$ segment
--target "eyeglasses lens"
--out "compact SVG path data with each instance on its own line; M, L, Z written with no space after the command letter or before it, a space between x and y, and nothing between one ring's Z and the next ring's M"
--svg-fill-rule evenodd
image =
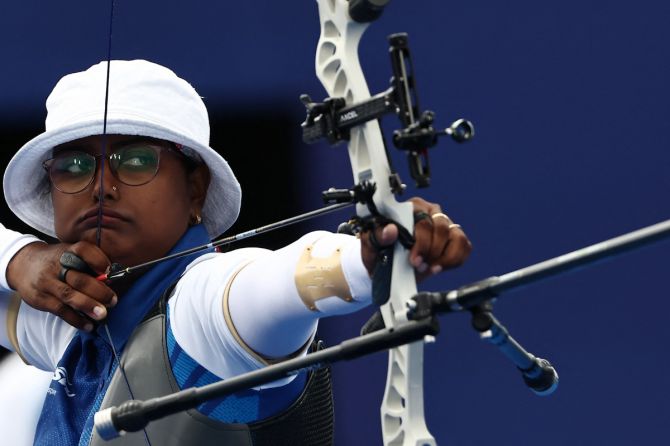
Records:
M84 189L89 184L95 173L96 165L96 161L95 157L89 154L78 152L67 152L59 154L51 160L49 168L49 173L51 181L58 190L67 193L74 193Z
M146 184L154 178L158 170L159 165L161 148L145 145L133 145L114 151L109 157L109 164L112 174L121 182L127 185L136 186ZM59 191L66 193L77 193L86 188L92 181L96 173L97 159L100 155L96 156L83 152L61 152L45 163L52 183Z
M112 171L119 180L125 184L130 185L142 185L152 180L158 171L160 149L149 146L131 146L114 152L110 157L110 164Z

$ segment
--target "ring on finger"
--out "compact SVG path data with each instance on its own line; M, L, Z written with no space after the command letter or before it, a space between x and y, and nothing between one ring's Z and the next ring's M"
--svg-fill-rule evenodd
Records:
M446 220L451 221L451 219L445 214L441 212L437 212L439 213L432 214L431 217L432 219L441 218L448 219Z
M61 267L60 272L59 270L58 278L60 281L65 283L67 274L71 268Z
M454 223L452 223L448 225L448 229L450 230L454 228L462 228L460 224Z
M423 212L419 211L419 212L414 213L414 222L415 224L422 220L429 219L431 218L431 216L425 212Z

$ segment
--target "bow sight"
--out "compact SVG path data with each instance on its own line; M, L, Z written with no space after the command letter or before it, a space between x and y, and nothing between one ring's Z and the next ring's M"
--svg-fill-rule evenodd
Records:
M385 91L359 103L347 106L344 98L327 98L321 103L314 102L304 93L300 98L307 110L307 116L302 125L304 142L310 145L325 137L332 146L349 139L351 128L372 120L381 118L384 114L393 113L398 116L403 127L392 134L395 147L407 153L411 176L415 181L417 187L427 187L430 183L430 169L427 149L435 145L439 136L448 135L458 143L469 141L474 135L474 126L470 121L463 119L456 120L445 130L436 130L433 126L434 112L428 110L420 112L417 95L415 78L406 33L399 33L388 36L393 75L390 81L391 87ZM404 187L395 173L390 179L394 193L400 193Z

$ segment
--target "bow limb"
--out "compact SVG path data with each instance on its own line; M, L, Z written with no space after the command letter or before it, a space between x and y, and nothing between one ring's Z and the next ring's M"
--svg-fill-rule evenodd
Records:
M358 58L358 44L369 23L359 23L351 19L348 12L349 0L318 0L321 32L316 55L316 69L317 75L330 97L343 97L348 106L371 97ZM436 444L425 424L423 408L423 344L419 342L390 350L385 394L381 409L382 431L385 445L423 446ZM378 120L374 120L351 129L348 148L355 184L367 180L375 183L377 187L374 197L375 204L382 214L395 220L406 228L413 228L412 203L400 203L395 200L390 181L392 173ZM390 300L380 308L387 327L394 327L407 320L406 303L417 291L414 271L409 262L407 250L397 243L395 247ZM356 211L360 217L370 214L368 208L359 204Z

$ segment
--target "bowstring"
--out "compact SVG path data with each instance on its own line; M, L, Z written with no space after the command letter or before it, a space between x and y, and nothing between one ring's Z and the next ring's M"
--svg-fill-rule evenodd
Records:
M111 4L109 26L107 60L104 105L103 122L102 145L102 150L100 166L100 185L98 195L98 203L99 207L98 211L96 237L96 246L101 247L103 206L104 196L104 178L106 161L107 143L107 125L109 98L109 88L111 68L112 37L113 35L113 23L115 0L111 0Z
M107 146L108 142L107 133L107 124L109 100L112 45L113 28L115 0L110 0L110 7L109 25L105 92L103 122L102 145L102 151L100 165L100 180L98 196L98 210L96 234L96 246L100 247L102 238L102 224L104 197L104 183L105 167L107 160ZM107 322L101 324L107 337L106 341L109 345L112 351L114 359L125 383L131 399L135 399L130 383L115 346ZM146 430L146 428L142 428L146 444L152 446Z

